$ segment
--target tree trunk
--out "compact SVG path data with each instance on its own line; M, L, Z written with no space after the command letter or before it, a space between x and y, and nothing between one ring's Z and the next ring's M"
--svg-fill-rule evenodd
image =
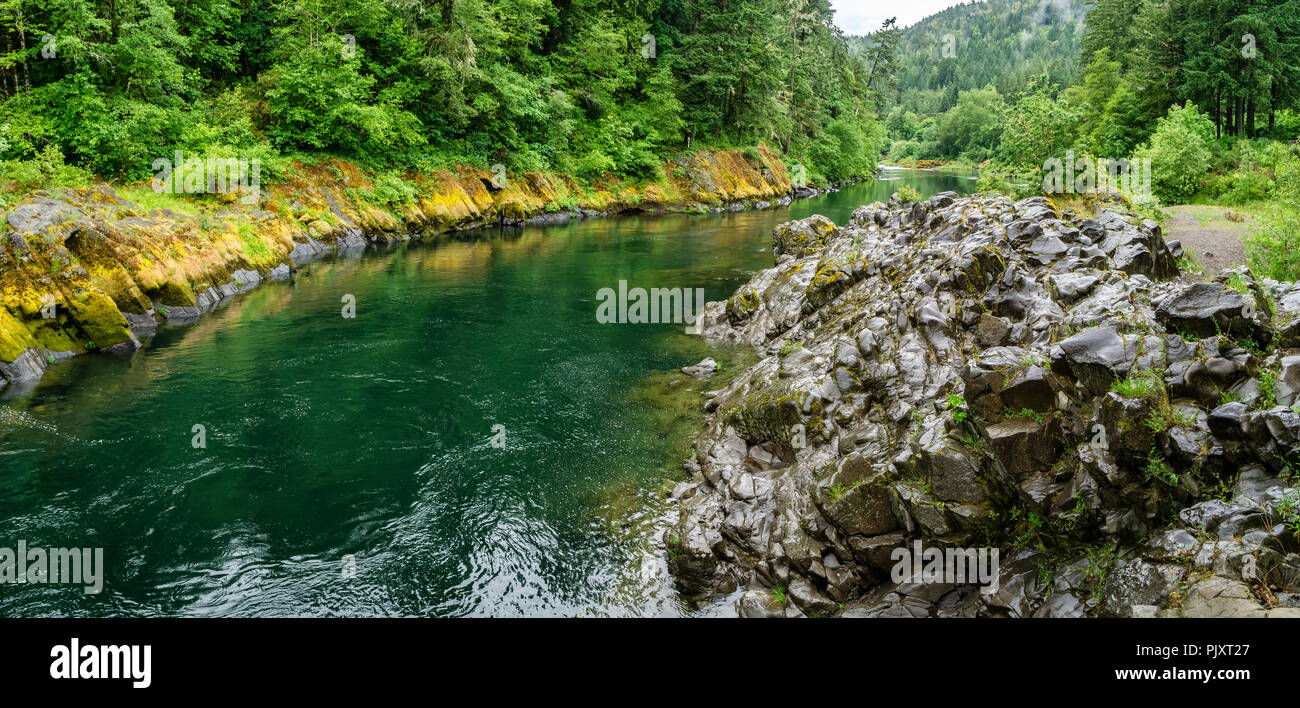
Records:
M1247 105L1246 132L1247 137L1251 138L1255 138L1255 116L1256 106L1254 93L1252 92L1248 100Z
M25 93L29 94L31 88L29 67L27 53L26 36L24 18L22 12L22 2L20 1L17 7L17 21L20 46L22 52L23 58L22 62Z
M19 81L18 76L17 63L13 63L10 67L12 75L12 90L8 95L16 95L18 92ZM12 40L10 32L6 32L6 52L12 57Z
M1215 95L1215 117L1216 139L1220 139L1222 136L1222 100L1221 89L1216 86Z
M788 154L790 149L795 122L796 98L795 89L795 85L797 61L797 31L792 24L792 62L790 74L790 107L789 114L790 126L783 147L783 154Z
M12 40L9 32L5 32L5 49L6 55L12 55ZM6 96L10 96L13 95L10 89L9 82L7 77L3 77L3 90ZM15 91L16 89L16 83L15 85Z
M1246 121L1245 125L1246 129L1246 136L1253 139L1255 135L1255 101L1256 85L1254 79L1254 63L1252 63L1248 76L1247 83L1247 90Z
M1269 110L1269 132L1272 133L1275 128L1275 117L1277 98L1277 86L1278 82L1276 76L1271 80Z

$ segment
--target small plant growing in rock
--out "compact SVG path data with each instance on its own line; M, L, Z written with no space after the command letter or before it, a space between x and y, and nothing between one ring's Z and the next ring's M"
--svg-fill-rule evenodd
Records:
M1200 275L1204 275L1204 269L1194 254L1188 251L1177 261L1177 265L1180 271Z
M784 588L778 584L770 588L770 591L775 602L779 605L784 606L787 602L787 596Z
M1267 410L1277 405L1275 390L1277 379L1277 373L1270 369L1261 369L1259 376L1259 389L1260 396L1258 405L1261 410Z
M1014 528L1015 535L1011 542L1014 549L1023 549L1029 547L1032 541L1036 539L1043 524L1043 518L1035 511L1024 512L1021 507L1012 507L1010 518L1015 523Z
M1084 572L1084 582L1090 587L1089 600L1095 604L1101 601L1107 579L1116 558L1114 549L1095 547L1087 549L1088 567Z
M1262 356L1266 353L1264 348L1252 339L1248 337L1233 341L1233 343L1255 356Z
M787 340L782 345L778 355L783 357L787 356L800 347L802 343L797 341Z
M833 485L828 488L828 492L832 503L838 502L847 492L859 486L863 482L859 480L850 485L843 485L839 484Z
M1250 295L1251 293L1249 284L1240 272L1233 272L1228 275L1227 286L1244 295Z
M1040 413L1029 408L1023 408L1019 411L1015 411L1008 407L1003 410L1003 416L1008 419L1021 418L1031 419L1038 423L1044 422L1044 416Z
M984 442L982 438L970 433L963 433L957 436L957 440L969 451L978 456L983 456L985 451Z
M963 396L951 393L947 395L945 407L952 412L952 416L955 423L960 424L965 420L968 414L966 407L966 402Z
M1177 485L1179 482L1179 476L1161 460L1153 447L1149 456L1145 470L1150 477L1161 479L1172 485Z
M1225 405L1229 403L1240 402L1242 401L1242 395L1236 391L1226 391L1221 394L1219 401L1220 406Z
M1127 378L1115 382L1112 386L1112 390L1121 396L1127 398L1148 398L1164 393L1164 383L1162 373L1151 368L1130 374Z
M1293 535L1300 535L1300 490L1291 489L1278 500L1276 507L1281 520L1291 531Z
M1146 424L1149 429L1156 433L1163 432L1169 425L1168 419L1158 413L1154 413L1146 419Z
M1034 367L1043 365L1043 361L1038 355L1032 354L1028 354L1020 357L1019 362L1023 367Z

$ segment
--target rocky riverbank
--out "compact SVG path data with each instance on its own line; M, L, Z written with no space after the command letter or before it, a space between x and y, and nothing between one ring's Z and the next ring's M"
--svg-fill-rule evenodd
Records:
M146 187L119 189L104 185L32 194L8 212L0 245L0 385L37 380L50 364L86 352L131 353L164 323L192 321L226 300L270 280L290 279L295 267L323 254L495 225L552 224L628 211L712 211L766 208L820 192L816 187L794 187L780 157L763 146L751 151L695 152L664 164L665 181L641 185L613 183L585 187L567 176L541 173L502 175L472 168L411 177L420 192L399 207L366 201L374 192L370 177L354 165L334 160L318 166L298 165L294 176L258 194L156 195Z
M1300 616L1300 449L1300 288L1256 279L1243 269L1212 283L1176 281L1181 247L1116 199L1100 200L1084 215L1039 198L1015 202L1003 197L942 194L923 202L863 205L843 227L817 216L777 227L774 240L775 267L760 273L725 302L708 303L698 329L709 340L754 346L765 358L706 400L708 416L686 467L693 477L675 488L680 515L663 539L681 592L697 598L735 592L743 616ZM920 542L927 548L999 548L996 591L983 594L975 584L914 577L894 580L895 550Z

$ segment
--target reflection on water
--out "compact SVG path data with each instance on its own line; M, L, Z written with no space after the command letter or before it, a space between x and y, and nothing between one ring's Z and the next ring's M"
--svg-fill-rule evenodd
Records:
M675 325L600 325L594 318L597 290L627 280L632 287L702 287L708 300L725 298L755 271L771 265L770 231L779 222L819 212L842 224L859 204L888 198L900 182L861 184L784 209L719 215L616 218L406 246L311 265L291 284L269 284L185 328L163 329L148 348L129 358L88 355L54 367L35 388L2 392L0 426L0 546L104 547L107 567L103 594L87 596L79 586L0 585L0 616L274 615L278 616L675 615L687 612L672 590L656 536L671 508L665 499L698 416L699 391L719 385L692 381L675 370L711 354L733 373L752 361L753 353L712 349ZM906 180L926 194L973 184L951 175L910 172ZM356 319L341 317L342 297L356 296ZM194 425L206 426L206 449L192 447ZM343 578L344 555L356 556L356 577ZM491 445L494 425L505 426L504 447Z

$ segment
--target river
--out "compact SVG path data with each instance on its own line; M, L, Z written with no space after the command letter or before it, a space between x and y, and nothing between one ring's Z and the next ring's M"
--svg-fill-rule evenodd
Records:
M886 170L882 179L772 210L704 215L630 216L437 240L318 262L303 269L293 284L268 284L230 302L192 326L165 328L134 357L82 356L51 368L36 387L0 392L0 546L104 548L103 592L88 595L80 585L0 584L0 616L663 616L727 612L723 606L690 607L675 594L657 541L689 436L697 423L701 384L674 372L711 354L730 372L753 361L751 353L710 348L675 324L599 324L594 317L598 289L617 286L703 288L708 301L725 298L759 269L771 266L770 233L777 223L818 213L844 224L853 210L910 183L926 196L945 190L970 192L976 183L963 174ZM342 316L348 296L355 299L355 317Z

